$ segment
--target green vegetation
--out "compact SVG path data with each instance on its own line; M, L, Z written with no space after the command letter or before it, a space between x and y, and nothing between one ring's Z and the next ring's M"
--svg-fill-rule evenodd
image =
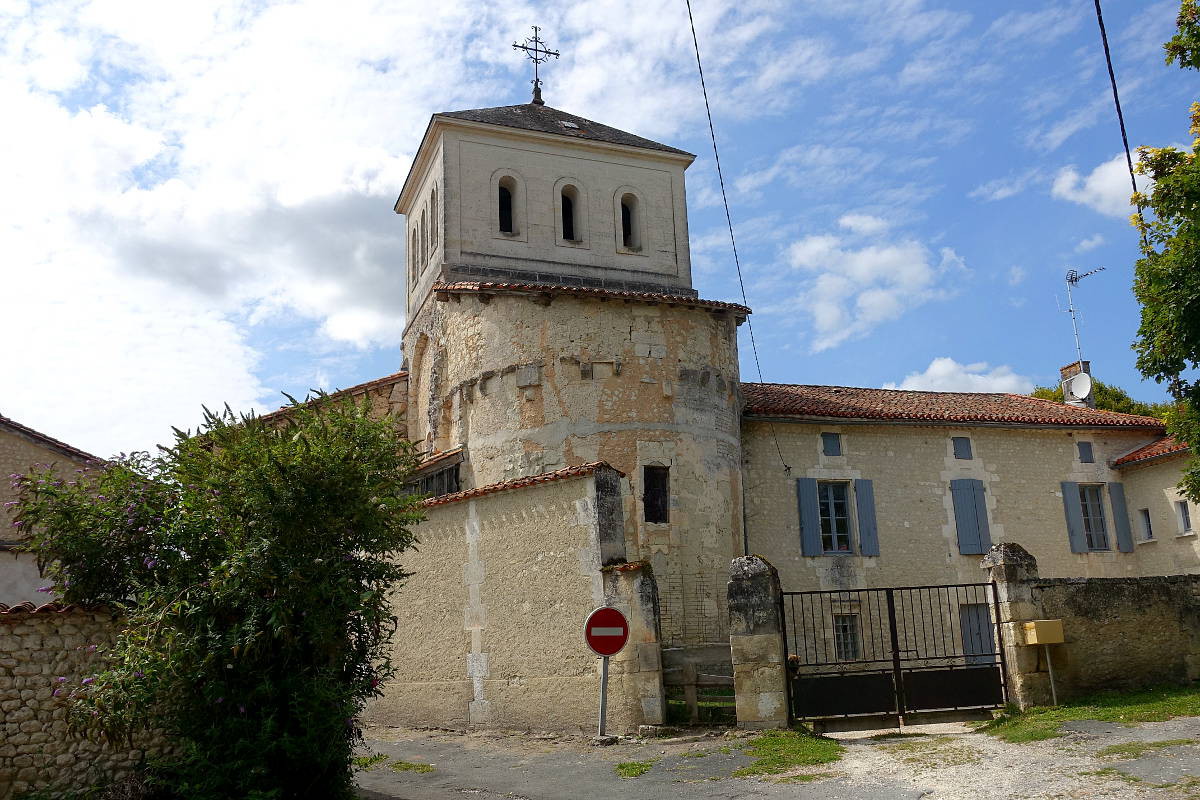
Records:
M1113 745L1103 748L1096 753L1097 757L1106 758L1129 759L1136 759L1162 748L1186 745L1194 745L1198 743L1196 739L1172 739L1166 740L1139 742L1134 742Z
M1194 502L1200 502L1200 377L1196 376L1200 363L1200 157L1200 103L1192 103L1190 132L1193 138L1191 149L1139 147L1136 171L1154 181L1148 195L1140 192L1132 197L1138 208L1131 220L1142 236L1142 257L1136 262L1134 292L1141 306L1141 321L1134 345L1139 372L1166 386L1179 405L1167 417L1168 432L1191 447L1192 455L1179 488ZM1182 0L1177 20L1177 34L1165 44L1166 62L1187 69L1200 69L1200 7L1195 0Z
M352 764L355 769L369 771L389 760L387 755L381 753L377 753L369 756L356 757L352 759Z
M743 749L747 754L755 759L752 763L733 772L733 777L742 777L779 774L798 767L833 763L841 759L845 749L841 743L829 738L815 735L805 730L788 730L784 731L769 731L751 740Z
M362 739L355 717L391 674L388 640L396 624L390 595L407 577L397 558L415 542L411 528L420 520L417 499L405 486L418 457L412 444L399 440L393 419L372 419L366 407L332 402L291 405L286 416L269 420L208 412L196 436L176 430L176 443L156 456L137 452L79 471L73 480L62 480L44 467L18 479L17 527L29 533L29 548L65 603L106 606L123 617L122 632L98 653L97 673L60 687L73 730L93 738L121 742L146 729L162 728L174 733L175 754L149 772L162 796L204 800L292 800L353 798L353 750Z
M435 767L431 764L404 761L402 760L395 760L387 765L392 770L398 772L412 772L424 774L433 772Z
M636 778L650 771L654 765L660 759L652 759L647 761L639 761L623 762L616 765L615 768L616 773L622 778Z
M1110 411L1155 417L1163 420L1174 407L1172 403L1151 403L1135 400L1122 388L1093 379L1093 398L1097 408ZM1061 386L1055 387L1039 387L1032 392L1030 396L1057 402L1064 402L1064 394Z
M1030 742L1055 738L1062 735L1061 726L1064 722L1080 720L1094 720L1130 724L1152 721L1161 721L1181 716L1200 716L1200 685L1160 687L1132 692L1107 692L1076 699L1057 707L1036 707L1023 711L1009 710L995 719L980 726L980 730L1009 742Z

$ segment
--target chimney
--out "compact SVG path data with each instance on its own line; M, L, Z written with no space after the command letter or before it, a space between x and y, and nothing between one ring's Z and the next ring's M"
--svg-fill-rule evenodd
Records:
M1090 379L1090 361L1083 360L1071 363L1060 368L1061 384L1066 404L1077 407L1095 408L1094 394ZM1076 375L1088 375L1088 380L1076 381Z

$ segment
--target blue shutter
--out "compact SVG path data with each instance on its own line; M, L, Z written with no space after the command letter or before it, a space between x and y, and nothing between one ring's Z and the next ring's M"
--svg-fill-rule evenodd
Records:
M1082 508L1079 493L1079 484L1075 482L1062 482L1061 484L1067 528L1071 551L1077 553L1084 553L1088 552L1083 523Z
M1127 510L1123 483L1109 483L1107 485L1115 526L1118 549L1122 552L1133 552L1135 548L1132 537Z
M821 539L819 505L816 479L810 478L801 478L796 480L801 538L802 556L819 556L823 554Z
M991 548L990 531L988 524L983 481L975 479L956 479L951 481L952 500L955 517L959 550L960 554L983 554Z
M972 446L970 438L966 437L952 437L954 459L967 460L972 460Z
M859 547L862 556L876 556L880 554L879 548L873 484L871 480L863 479L855 479L854 486L858 523Z
M826 456L842 456L842 451L840 433L821 433L823 453Z
M1086 441L1078 441L1077 446L1080 463L1094 463L1093 443Z

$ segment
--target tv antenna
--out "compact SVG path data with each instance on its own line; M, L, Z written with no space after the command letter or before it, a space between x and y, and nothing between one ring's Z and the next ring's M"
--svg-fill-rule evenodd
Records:
M1078 362L1082 365L1082 355L1076 314L1077 310L1073 304L1072 289L1083 279L1104 270L1106 267L1100 267L1082 274L1073 268L1067 272L1065 277L1068 300L1067 312L1071 317Z

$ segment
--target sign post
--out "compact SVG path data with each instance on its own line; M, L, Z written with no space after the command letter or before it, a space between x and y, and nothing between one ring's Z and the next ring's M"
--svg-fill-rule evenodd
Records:
M621 651L628 641L629 633L629 625L627 619L619 610L609 607L599 607L588 616L584 626L584 638L590 649L602 658L601 673L598 736L605 736L609 657Z

